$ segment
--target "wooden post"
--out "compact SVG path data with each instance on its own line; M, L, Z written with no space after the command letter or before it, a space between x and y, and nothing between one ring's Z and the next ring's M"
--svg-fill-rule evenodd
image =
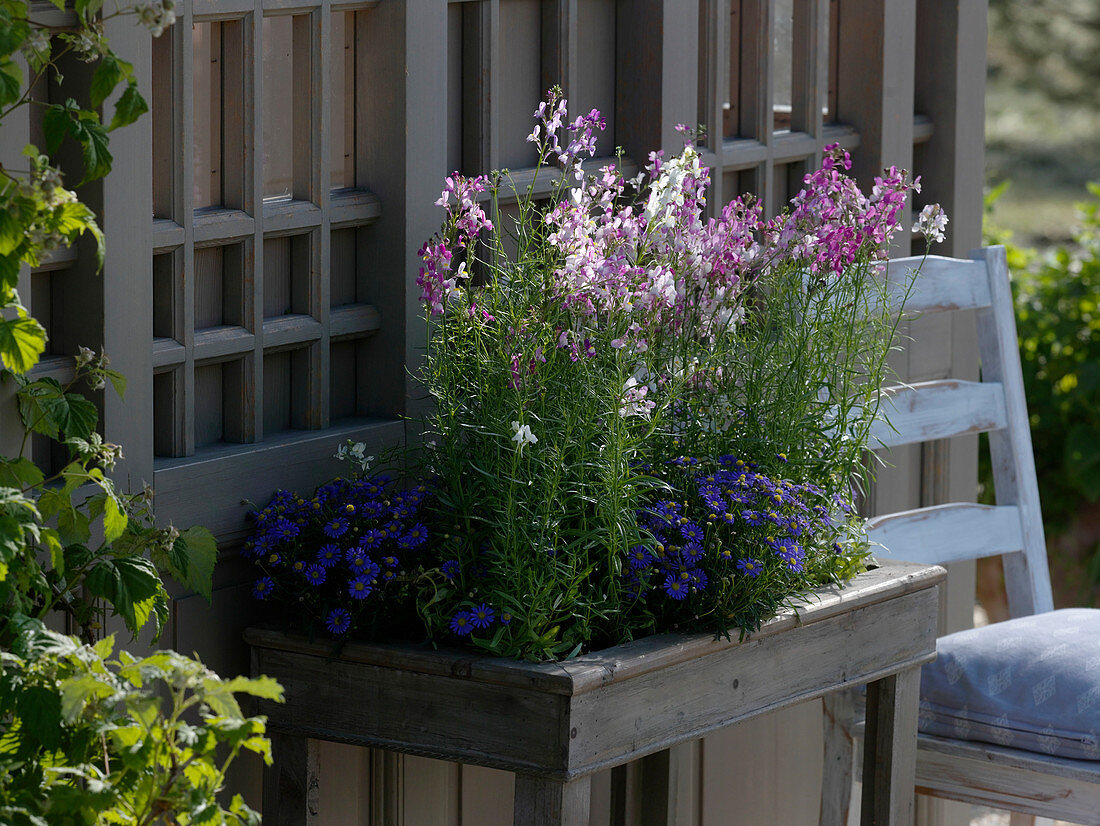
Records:
M517 773L516 780L514 814L514 826L589 826L591 777L586 775L571 781L559 781Z
M920 677L920 667L914 667L868 685L863 770L863 790L861 821L864 826L909 826L913 823L917 720Z
M274 763L264 771L262 812L267 826L312 826L318 822L319 772L317 742L301 736L270 732Z

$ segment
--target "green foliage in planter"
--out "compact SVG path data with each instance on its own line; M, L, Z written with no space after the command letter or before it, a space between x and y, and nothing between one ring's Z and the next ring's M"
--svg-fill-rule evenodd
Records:
M789 497L807 514L825 497L834 509L849 507L851 476L859 469L894 329L874 265L883 258L910 189L903 172L887 170L867 196L845 174L848 157L834 146L784 214L766 221L751 197L733 201L709 220L702 217L709 177L690 136L682 153L668 160L656 153L639 177L626 181L614 164L591 176L580 165L582 156L593 156L602 118L594 111L567 124L564 103L554 93L536 112L537 175L558 175L546 202L513 188L518 218L499 209L500 196L512 186L507 173L473 179L451 176L439 202L447 211L442 230L421 249L424 264L418 281L430 317L425 379L437 411L427 422L426 464L439 479L440 551L452 573L423 609L432 637L459 637L493 653L538 659L560 657L655 630L753 627L785 600L821 582L849 577L865 552L865 542L832 543L852 533L845 513L822 513L814 526L775 514L771 532L757 529L769 519L765 493ZM931 207L921 221L933 237L942 229L943 215ZM728 475L738 460L747 467L744 479ZM785 480L762 471L783 464Z

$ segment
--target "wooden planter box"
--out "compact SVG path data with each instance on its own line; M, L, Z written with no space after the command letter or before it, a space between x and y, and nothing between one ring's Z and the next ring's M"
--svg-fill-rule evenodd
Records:
M590 775L757 715L819 696L840 687L869 683L864 779L863 823L911 823L920 664L934 658L939 586L945 572L937 567L890 563L857 576L845 589L825 588L771 620L744 640L715 640L711 634L654 636L559 663L534 664L479 656L470 652L403 645L347 644L337 659L331 659L332 642L249 628L245 637L252 647L253 673L271 675L286 687L286 704L263 704L274 743L275 765L266 772L263 807L266 824L304 825L316 816L316 786L325 779L312 776L309 739L330 740L516 771L515 825L588 824Z

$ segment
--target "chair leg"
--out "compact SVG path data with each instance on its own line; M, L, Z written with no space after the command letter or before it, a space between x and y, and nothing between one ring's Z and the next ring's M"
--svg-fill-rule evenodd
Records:
M855 742L853 733L857 705L855 689L843 689L823 696L824 758L820 815L820 826L846 826L848 821L853 781Z

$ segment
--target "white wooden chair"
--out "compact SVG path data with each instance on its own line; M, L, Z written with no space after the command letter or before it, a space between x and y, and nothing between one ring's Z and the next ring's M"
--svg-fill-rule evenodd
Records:
M1011 621L940 638L938 662L924 666L916 779L917 792L986 805L1030 816L1055 817L1082 824L1100 824L1100 758L1096 739L1100 724L1100 610L1054 611L1005 252L995 247L975 251L972 260L927 257L904 309L907 315L976 308L982 381L939 380L883 389L888 422L875 429L872 440L887 448L988 431L998 504L992 506L964 503L938 505L876 517L871 524L872 538L884 546L879 555L915 562L944 563L995 555L1003 557ZM851 786L853 702L844 697L826 703L826 759L821 821L824 826L844 826ZM900 296L906 273L922 263L914 257L890 262L890 281ZM1013 824L1026 821L1015 814Z

